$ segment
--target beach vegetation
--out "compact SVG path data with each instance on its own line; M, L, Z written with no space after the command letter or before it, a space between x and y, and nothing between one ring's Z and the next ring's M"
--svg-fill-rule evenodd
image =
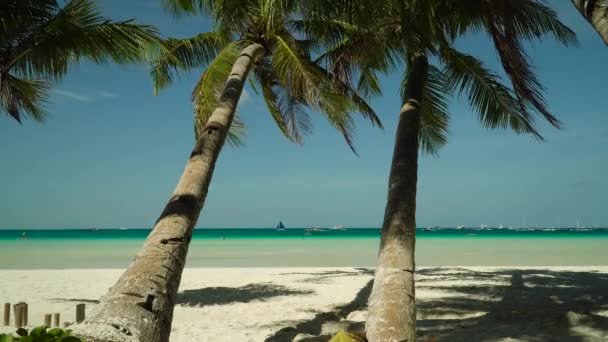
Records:
M414 256L415 242L417 181L419 151L436 154L439 148L447 142L450 113L447 103L451 96L461 96L466 99L484 127L495 129L508 129L542 139L534 119L538 116L558 128L561 123L548 109L543 96L543 88L534 71L533 65L524 48L524 42L537 40L549 36L566 46L574 46L577 42L575 34L559 20L556 13L542 1L415 1L338 1L316 0L309 6L316 7L312 14L319 23L333 23L308 26L337 46L324 57L343 71L355 66L363 71L359 83L374 83L374 72L393 72L399 68L404 69L400 92L402 99L390 172L388 193L374 284L369 300L369 313L366 324L366 333L369 341L414 341L416 334L416 316L414 281L415 263ZM460 49L456 43L458 37L481 32L486 35L495 49L510 86L495 72L489 69L482 60ZM337 19L340 25L333 25Z
M56 328L50 329L45 326L35 327L30 331L24 328L20 328L16 330L15 334L0 334L0 342L75 342L86 342L83 339L76 337L71 334L71 330L67 329Z
M157 32L153 27L136 23L132 20L114 21L104 17L93 0L71 0L64 3L56 0L5 0L0 3L0 111L19 122L25 117L41 122L47 115L45 105L49 99L53 83L66 75L70 67L85 59L96 63L113 62L122 64L146 60L147 46L152 46L158 42Z
M273 121L288 140L298 143L312 130L311 112L320 113L345 139L354 152L353 131L355 124L354 114L359 114L376 126L382 126L376 114L354 87L316 62L313 55L321 55L314 37L302 34L296 27L301 17L303 2L284 0L222 0L212 1L190 0L165 0L163 6L176 15L201 14L211 16L215 30L202 33L190 38L168 38L162 44L164 53L153 60L151 74L156 90L162 89L187 72L204 69L192 93L194 113L195 142L181 178L143 247L127 269L88 318L97 326L105 324L142 341L151 342L168 340L171 329L173 309L193 230L205 201L217 158L227 139L239 144L240 137L233 127L243 128L244 124L236 114L238 104L247 81L260 94ZM84 337L94 337L97 331L91 330L86 323L71 327Z
M344 330L340 330L336 335L335 334L329 342L366 342L365 335L363 335L365 334L348 332Z

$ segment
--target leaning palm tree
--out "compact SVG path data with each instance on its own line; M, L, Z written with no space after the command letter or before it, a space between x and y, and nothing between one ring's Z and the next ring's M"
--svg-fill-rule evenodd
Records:
M329 47L323 58L345 75L357 67L361 84L375 83L374 70L399 65L406 66L401 90L402 100L390 173L388 196L382 228L380 247L373 288L369 300L369 313L366 325L366 335L369 342L388 341L416 341L416 316L414 274L415 268L416 200L419 150L434 153L446 142L449 115L447 99L454 94L465 95L484 127L496 129L511 129L543 139L534 124L534 115L538 114L554 126L559 126L559 122L546 107L542 93L542 88L522 47L522 41L538 39L549 34L565 45L576 44L575 34L559 21L555 12L538 0L455 0L451 1L403 0L368 1L364 0L311 0L310 11L304 16L309 19L303 29L323 36ZM499 76L491 71L478 59L457 49L454 44L455 39L465 34L482 31L491 38L506 74L511 81L512 88L507 87Z
M265 0L220 0L216 1L169 0L164 3L174 13L210 13L214 21L214 30L188 39L168 39L163 46L168 52L156 58L151 73L157 89L168 86L174 78L192 69L206 67L192 94L195 114L196 142L175 190L139 253L115 284L102 299L85 323L72 327L76 333L93 340L98 339L117 341L167 341L170 334L174 304L194 227L204 204L216 161L225 142L235 124L235 111L244 86L250 72L253 86L261 92L271 115L284 135L291 140L299 142L310 129L311 122L306 110L312 109L324 114L332 125L338 129L352 148L353 112L359 112L377 125L381 125L374 112L350 86L319 65L314 64L309 53L314 52L314 41L293 33L290 23L300 15L295 1Z
M608 46L608 0L572 0L573 4L583 16L595 29Z
M130 21L113 21L103 17L97 9L94 0L70 0L61 7L57 0L7 0L0 3L0 111L20 122L23 117L29 117L40 122L45 116L44 104L48 99L51 82L65 76L69 66L84 58L100 63L109 60L118 63L126 63L145 60L145 47L158 41L155 29L149 26L138 25Z

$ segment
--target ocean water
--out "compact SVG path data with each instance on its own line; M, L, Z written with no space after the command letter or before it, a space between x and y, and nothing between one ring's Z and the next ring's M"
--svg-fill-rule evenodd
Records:
M419 266L608 266L608 229L593 229L530 229L520 230L498 229L451 229L417 230L416 260ZM380 229L366 229L330 230L306 233L305 229L289 229L285 231L277 231L273 229L196 229L190 246L187 267L313 267L374 266L379 245ZM127 266L149 233L150 229L106 230L68 229L64 230L0 230L0 269L66 269L89 268L123 268Z

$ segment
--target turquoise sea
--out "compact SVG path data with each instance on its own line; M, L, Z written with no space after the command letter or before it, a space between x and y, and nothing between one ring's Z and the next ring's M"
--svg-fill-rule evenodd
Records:
M418 229L416 254L418 266L601 266L608 265L608 228L582 229L437 229ZM273 267L374 266L379 243L380 230L371 228L313 231L302 229L288 229L282 232L271 229L196 229L189 252L187 267ZM0 230L0 269L35 269L122 268L126 267L149 233L150 229L71 229L55 230L42 229L38 230Z

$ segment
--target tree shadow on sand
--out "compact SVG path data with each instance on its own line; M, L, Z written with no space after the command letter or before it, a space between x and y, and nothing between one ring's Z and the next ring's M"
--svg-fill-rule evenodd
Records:
M535 342L546 341L561 341L583 342L608 341L608 274L593 272L555 271L539 269L478 271L456 268L430 268L417 271L417 292L432 290L434 295L429 299L422 295L417 303L418 315L418 341L493 341L510 340ZM328 341L331 335L321 335L323 325L329 322L349 323L343 327L353 331L363 331L364 322L351 322L343 320L352 311L365 310L372 285L371 280L357 295L352 302L331 312L318 313L310 321L284 322L278 324L290 324L266 339L266 342L292 341L296 335L302 333L315 336L301 341Z
M270 283L262 283L258 284L250 284L240 287L209 287L200 289L186 290L177 294L176 305L194 306L219 305L235 303L247 303L256 300L264 300L272 297L298 295L309 295L315 292L310 290L291 289L287 287Z
M280 329L271 336L265 339L265 342L273 342L292 341L296 335L302 333L312 335L321 335L323 324L335 321L340 321L348 316L351 312L367 308L367 303L373 284L373 280L370 280L357 294L353 300L345 305L336 307L334 311L322 313L318 313L310 320L295 322L294 326L290 326ZM320 337L306 339L300 341L328 341L327 336L318 336ZM359 329L362 327L357 326L352 328Z
M608 274L591 272L553 271L539 269L515 270L500 270L488 272L477 272L469 270L452 269L447 271L439 269L426 269L419 272L421 276L416 289L440 291L444 296L438 299L418 301L418 335L432 336L441 341L470 341L474 340L495 341L508 338L526 341L608 341L608 318L597 314L608 309ZM460 281L468 280L472 284L454 285L440 285L446 281ZM507 283L493 282L494 279L509 279ZM470 317L463 319L444 319L449 316L456 317ZM427 280L423 279L425 275L431 277Z

